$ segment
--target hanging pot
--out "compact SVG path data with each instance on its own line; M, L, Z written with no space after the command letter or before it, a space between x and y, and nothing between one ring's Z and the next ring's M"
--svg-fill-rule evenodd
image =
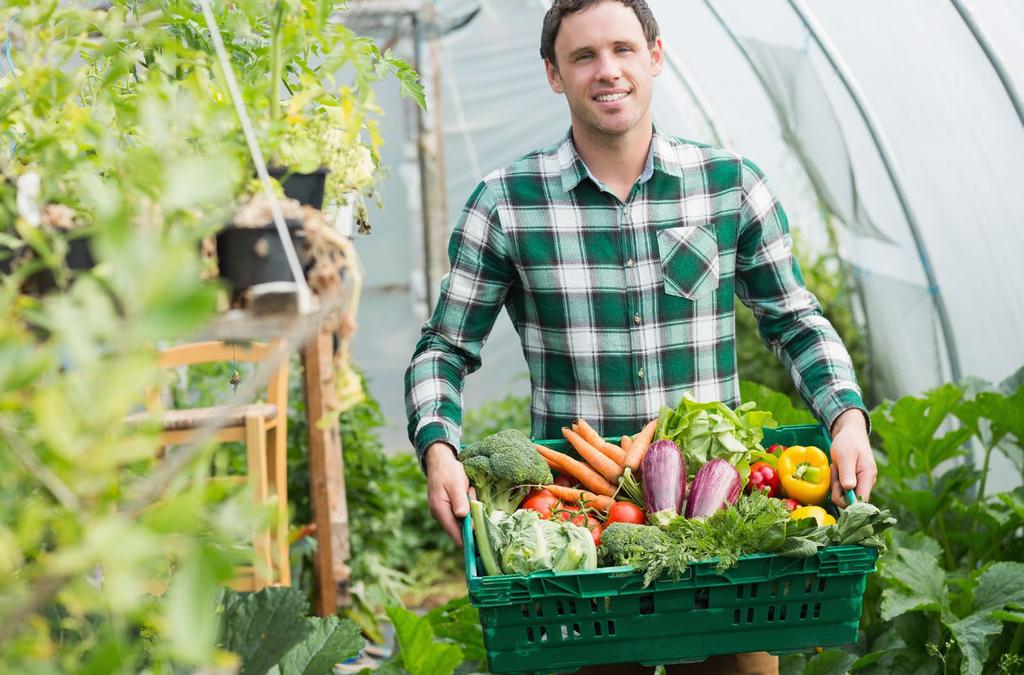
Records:
M65 264L72 274L92 269L96 263L91 248L91 236L78 236L67 240L67 252L65 258ZM31 272L24 280L23 290L28 294L38 296L49 292L57 288L56 280L51 269L47 267L41 267L35 271ZM3 259L0 263L0 274L5 276L10 274L14 268L27 263L33 259L28 246L23 245L15 249L4 251Z
M320 168L311 173L304 173L292 172L286 167L273 166L268 168L268 173L280 182L286 196L296 200L301 204L321 209L323 205L326 177L328 169Z
M230 284L233 297L238 297L241 292L256 284L281 281L294 281L283 246L273 223L260 227L238 227L230 225L217 233L216 242L219 275ZM308 257L306 240L298 220L286 220L292 243L301 262Z

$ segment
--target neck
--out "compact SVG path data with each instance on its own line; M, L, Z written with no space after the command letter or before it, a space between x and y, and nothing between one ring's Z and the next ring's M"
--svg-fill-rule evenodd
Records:
M594 176L613 191L623 202L630 190L643 171L649 153L653 132L652 125L648 122L639 125L622 136L609 136L581 131L582 125L573 127L573 142L581 158Z

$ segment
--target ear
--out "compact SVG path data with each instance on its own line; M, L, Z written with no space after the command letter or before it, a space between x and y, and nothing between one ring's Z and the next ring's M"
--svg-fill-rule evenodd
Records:
M544 58L544 63L548 81L552 91L558 94L563 94L565 90L557 66L553 64L550 60Z
M650 50L652 62L652 73L654 77L660 74L664 61L664 56L662 40L660 35L655 41Z

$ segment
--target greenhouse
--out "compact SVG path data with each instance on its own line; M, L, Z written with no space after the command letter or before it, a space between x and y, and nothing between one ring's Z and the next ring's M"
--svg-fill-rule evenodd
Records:
M1024 673L1024 274L1024 220L1017 207L1024 152L1024 6L1016 0L646 0L8 0L0 9L0 673L560 673L565 672ZM607 131L634 108L641 122L623 131ZM558 17L546 53L545 18Z

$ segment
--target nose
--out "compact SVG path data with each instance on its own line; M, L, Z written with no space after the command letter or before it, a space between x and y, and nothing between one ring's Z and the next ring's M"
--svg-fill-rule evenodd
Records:
M613 82L621 77L621 70L620 65L615 57L614 53L604 53L599 56L597 76L600 81Z

